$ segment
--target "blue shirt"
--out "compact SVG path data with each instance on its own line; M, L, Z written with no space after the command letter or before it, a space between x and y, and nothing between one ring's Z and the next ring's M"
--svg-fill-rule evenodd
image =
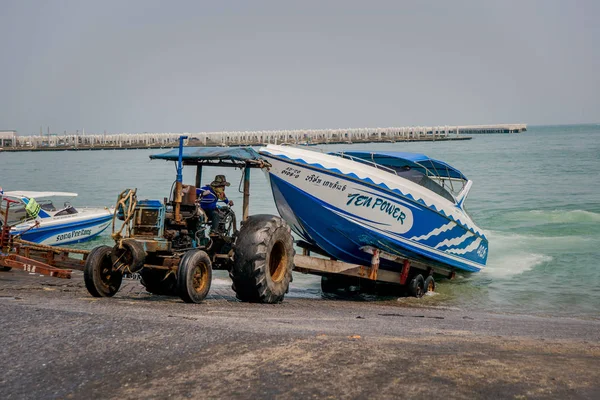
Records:
M226 196L223 200L219 200L213 188L209 185L208 185L196 190L196 193L199 198L205 190L211 193L202 197L200 201L200 205L202 209L208 210L212 210L216 208L218 201L222 201L226 203L230 203Z

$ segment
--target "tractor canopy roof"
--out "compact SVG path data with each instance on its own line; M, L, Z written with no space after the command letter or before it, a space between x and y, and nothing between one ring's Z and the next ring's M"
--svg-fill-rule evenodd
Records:
M221 147L185 147L183 150L182 160L184 165L205 165L241 167L245 166L256 167L262 167L268 164L263 160L258 152L250 147L225 148ZM171 161L178 161L179 153L179 149L174 149L165 153L150 155L150 159L157 159Z

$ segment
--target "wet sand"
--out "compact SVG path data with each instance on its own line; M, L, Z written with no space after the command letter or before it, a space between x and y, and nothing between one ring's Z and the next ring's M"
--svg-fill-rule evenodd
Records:
M74 273L74 280L64 280L12 271L0 273L0 318L2 325L3 345L0 349L0 399L100 398L238 398L242 399L331 398L353 399L434 398L600 398L600 320L588 320L493 314L452 308L419 306L419 302L377 301L362 302L333 299L311 298L293 290L282 304L264 305L238 302L225 282L216 282L203 305L185 304L177 298L148 295L137 281L125 280L121 291L112 299L94 299L88 295L79 272Z

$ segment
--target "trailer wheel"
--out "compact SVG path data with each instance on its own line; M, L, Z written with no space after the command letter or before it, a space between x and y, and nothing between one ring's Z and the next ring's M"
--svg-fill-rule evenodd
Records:
M420 298L424 295L424 279L422 275L418 274L410 281L409 288L410 294L415 297Z
M132 273L139 271L143 267L146 256L147 255L142 245L134 239L123 239L121 242L121 246L117 243L113 248L111 255L112 264L118 269L124 272L127 270Z
M323 293L328 294L334 294L342 292L347 293L360 292L360 283L359 278L344 275L336 274L329 274L321 276L321 288Z
M158 295L174 296L178 296L177 286L177 282L174 274L167 271L147 268L143 268L140 272L142 285L145 287L147 292Z
M333 275L323 275L321 278L321 289L324 294L332 294L337 292L341 290L345 290L347 286L346 282L342 281L339 276Z
M257 215L248 218L244 223L240 231L234 247L234 262L230 272L230 276L233 282L232 288L236 293L237 298L243 301L265 303L276 303L282 301L289 288L289 284L292 280L293 261L295 253L290 227L281 218L270 215Z
M434 292L436 287L436 284L434 279L432 275L431 275L424 279L424 293L430 292Z
M189 250L183 256L179 264L177 275L177 290L181 298L187 303L200 303L207 295L211 286L212 276L212 269L210 259L206 252L199 250Z
M90 294L95 297L112 297L117 293L121 285L122 279L122 273L114 269L111 259L112 248L108 246L99 246L90 251L86 259L84 267L84 281L87 289Z

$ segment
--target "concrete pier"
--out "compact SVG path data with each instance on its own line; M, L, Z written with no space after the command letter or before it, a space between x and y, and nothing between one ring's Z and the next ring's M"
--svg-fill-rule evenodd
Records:
M524 124L507 124L503 125L481 125L461 126L457 127L460 133L467 134L477 134L500 133L519 133L527 130L527 126Z
M186 146L238 146L272 144L293 144L304 145L323 144L413 141L458 140L471 139L464 134L483 133L512 133L526 130L526 124L508 124L504 125L455 126L430 126L322 129L273 130L267 131L251 131L180 133L130 133L108 134L57 134L26 136L18 136L15 131L0 131L3 151L99 149L121 149L171 147L176 146L179 136L183 134L189 137Z

